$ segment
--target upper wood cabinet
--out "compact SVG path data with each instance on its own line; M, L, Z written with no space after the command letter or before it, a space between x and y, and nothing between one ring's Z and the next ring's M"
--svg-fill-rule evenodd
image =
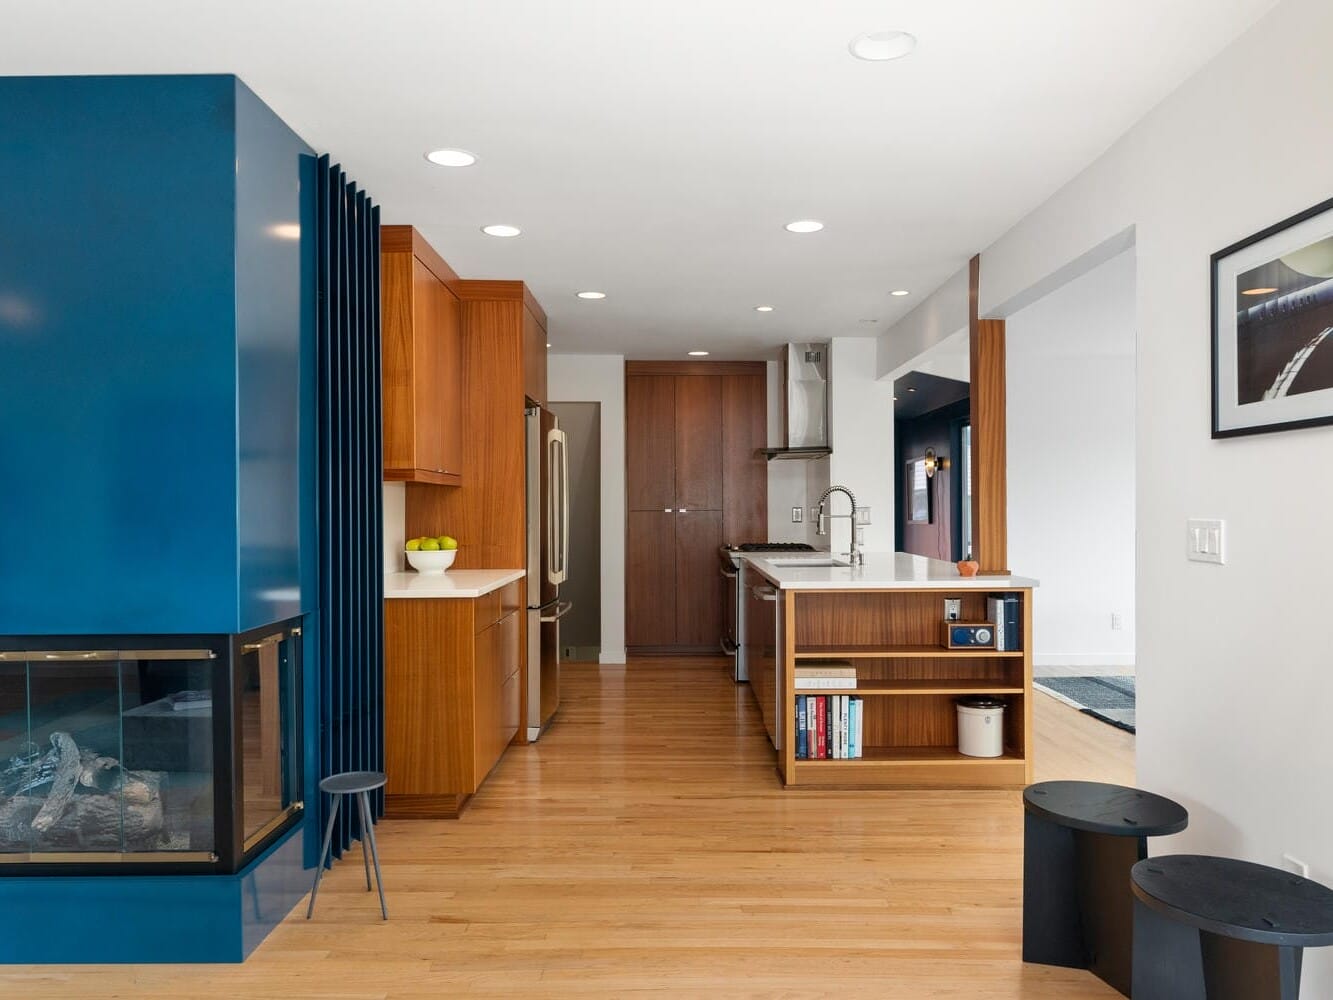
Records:
M459 278L411 226L386 226L381 228L381 251L384 479L459 486L463 478L463 367L460 302L451 287Z

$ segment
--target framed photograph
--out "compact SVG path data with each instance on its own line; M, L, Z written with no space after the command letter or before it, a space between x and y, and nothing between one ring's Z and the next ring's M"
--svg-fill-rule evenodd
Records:
M905 473L907 522L917 524L931 523L932 519L930 480L926 472L927 465L926 458L923 456L906 461Z
M1214 254L1211 259L1212 304L1212 438L1221 438L1333 423L1333 200L1329 200Z

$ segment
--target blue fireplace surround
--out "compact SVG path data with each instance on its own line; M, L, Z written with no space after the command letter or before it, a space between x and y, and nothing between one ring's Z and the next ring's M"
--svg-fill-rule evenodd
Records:
M202 76L0 78L0 409L0 636L233 634L304 615L307 665L320 662L317 648L315 166L314 152L234 75ZM0 873L0 962L240 962L302 897L309 887L318 833L307 818L236 875L31 876ZM318 669L308 669L303 683L306 812L316 800Z

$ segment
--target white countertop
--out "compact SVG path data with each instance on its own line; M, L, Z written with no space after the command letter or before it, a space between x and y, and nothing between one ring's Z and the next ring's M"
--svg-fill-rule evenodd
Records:
M856 567L802 566L789 564L799 560L828 560L827 552L812 553L754 554L744 556L752 567L782 590L883 589L1004 590L1038 587L1036 579L1008 575L961 577L954 564L908 553L864 553L864 565ZM771 560L775 558L788 564L775 566Z
M414 571L385 574L384 595L385 599L406 598L477 598L527 575L525 569L488 569L458 570L450 569L440 575L423 575Z

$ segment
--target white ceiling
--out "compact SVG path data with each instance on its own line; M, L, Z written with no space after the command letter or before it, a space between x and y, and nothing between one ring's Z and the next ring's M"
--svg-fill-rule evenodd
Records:
M0 74L235 72L316 149L332 153L382 204L385 222L416 224L462 276L526 279L550 314L555 350L673 358L692 348L712 349L714 357L757 357L781 341L879 333L1088 163L1138 118L1274 4L1275 0L537 0L380 0L194 0L1 0ZM895 63L867 63L850 58L846 45L858 33L904 29L920 38L917 54ZM444 169L423 160L425 150L461 146L481 156L471 169ZM505 241L481 235L479 226L497 221L522 226L523 236ZM788 235L782 225L797 218L820 218L828 227L815 235ZM577 300L580 288L606 291L601 303Z

